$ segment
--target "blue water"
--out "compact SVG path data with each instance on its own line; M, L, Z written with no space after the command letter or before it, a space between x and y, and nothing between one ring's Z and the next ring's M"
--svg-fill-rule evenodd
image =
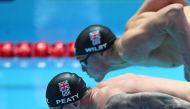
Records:
M15 0L11 2L0 2L0 42L9 41L15 42L26 41L35 42L41 40L49 42L54 42L58 40L62 41L67 42L73 41L81 30L88 25L92 24L97 23L103 24L108 26L118 35L122 34L126 22L135 12L139 7L144 0L116 0L95 0L88 1L86 0ZM87 76L86 73L82 72L79 63L73 58L63 58L59 59L53 58L34 58L24 59L18 58L4 59L0 58L0 109L48 109L47 105L45 101L45 90L48 83L52 77L61 72L66 71L74 72L83 77L86 82L88 86L94 87L97 83L92 79ZM105 77L105 80L109 78L127 73L133 73L179 80L184 80L183 66L176 68L165 68L151 67L149 68L136 66L128 68L115 71L112 72Z
M0 109L14 109L12 108L20 109L44 109L48 108L46 103L45 100L45 90L47 85L51 78L55 76L55 75L64 71L68 71L76 73L84 78L84 79L87 83L88 86L94 87L97 83L92 79L87 76L86 73L82 72L79 63L73 58L66 58L60 59L50 58L42 59L38 59L32 58L34 59L0 59L0 68L1 66L0 73ZM132 67L115 71L112 72L105 77L105 80L109 78L127 73L132 73L161 77L179 80L184 80L183 75L183 67L173 68L171 69L152 67L149 68L136 66Z

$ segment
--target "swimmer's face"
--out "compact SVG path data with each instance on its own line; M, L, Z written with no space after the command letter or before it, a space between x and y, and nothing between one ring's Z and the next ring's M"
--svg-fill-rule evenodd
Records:
M103 61L103 55L102 57L101 53L96 53L92 54L83 56L83 60L81 57L80 59L78 58L80 61L82 68L83 71L87 72L88 75L93 78L98 82L102 80L107 72L105 68L105 65L103 63L104 59Z

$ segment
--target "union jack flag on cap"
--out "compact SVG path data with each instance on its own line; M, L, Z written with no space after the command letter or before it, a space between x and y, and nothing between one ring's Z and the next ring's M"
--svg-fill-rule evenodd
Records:
M89 35L91 42L92 40L92 45L94 46L100 44L102 42L100 40L101 36L100 38L100 34L99 30L95 30L97 31L90 32Z
M70 95L71 95L70 90L70 86L67 80L64 81L59 83L58 82L60 92L62 92L62 96L64 97Z

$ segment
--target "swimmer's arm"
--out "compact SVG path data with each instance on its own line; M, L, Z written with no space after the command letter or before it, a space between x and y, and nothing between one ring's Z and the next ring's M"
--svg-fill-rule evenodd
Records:
M188 4L187 0L145 0L145 1L137 12L136 14L140 14L144 12L147 12L154 11L154 12L159 10L165 7L166 6L167 6L174 3L179 3L184 5L184 6L188 5Z
M106 104L104 109L126 109L127 107L128 102L129 102L128 98L128 94L124 93L122 94L118 94L111 97L109 99Z
M161 78L152 77L144 76L137 76L134 84L133 91L131 92L140 92L144 91L145 92L150 91L164 93L174 96L178 97L187 101L190 102L190 82L180 81L167 79Z
M135 108L142 108L142 107L146 109L158 109L160 107L167 106L165 107L170 106L172 105L173 107L177 106L187 108L185 107L190 107L190 103L187 102L183 100L176 97L171 96L166 94L153 92L140 92L142 93L126 94L127 93L119 94L115 95L111 97L108 101L105 106L105 109L123 109L130 108L128 109Z

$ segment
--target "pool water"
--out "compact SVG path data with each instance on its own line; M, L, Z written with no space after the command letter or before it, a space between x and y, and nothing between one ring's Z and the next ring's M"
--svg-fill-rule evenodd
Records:
M0 59L0 68L1 66L0 73L0 109L44 109L48 108L46 103L45 100L45 92L48 82L57 74L66 71L77 73L78 75L82 76L85 81L86 81L88 86L95 87L97 83L91 78L88 77L85 72L82 72L80 65L74 58L68 58L58 59L54 58L38 59L35 58L31 59L19 59L13 58L15 59ZM175 68L163 68L153 67L145 68L147 67L134 66L136 67L132 67L119 70L115 71L112 72L107 75L104 80L108 79L109 78L128 73L132 73L152 76L161 77L179 80L184 80L183 73L183 66L182 66Z

